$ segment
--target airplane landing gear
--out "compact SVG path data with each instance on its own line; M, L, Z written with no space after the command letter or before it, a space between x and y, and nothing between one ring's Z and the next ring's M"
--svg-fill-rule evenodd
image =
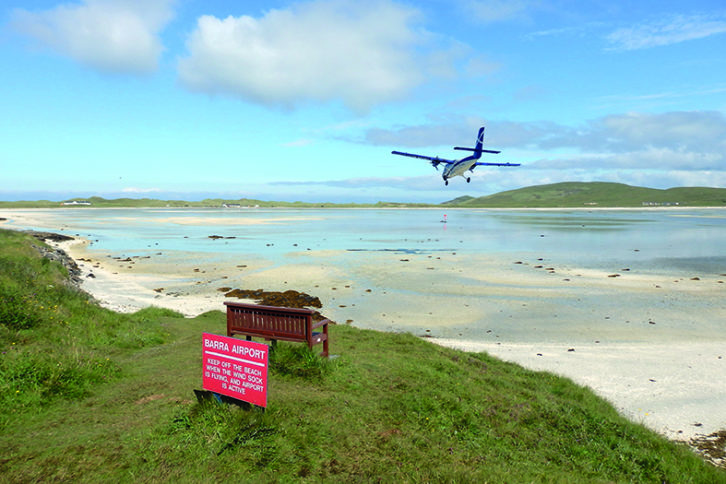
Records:
M445 180L445 186L448 186L448 180Z
M467 183L470 183L471 178L469 177L466 178Z

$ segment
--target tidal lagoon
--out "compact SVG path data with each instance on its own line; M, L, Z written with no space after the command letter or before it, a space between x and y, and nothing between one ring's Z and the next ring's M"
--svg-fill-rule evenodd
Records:
M47 210L7 210L0 214L9 228L56 231L79 238L84 242L66 247L84 268L84 287L105 305L116 310L134 310L150 304L174 308L190 316L209 310L224 310L222 288L261 289L272 291L298 290L321 298L323 314L339 323L386 331L408 331L437 343L473 351L484 351L535 369L554 371L589 386L615 404L624 414L676 439L726 428L726 297L726 210L677 208L630 210L336 209L109 209L75 208Z

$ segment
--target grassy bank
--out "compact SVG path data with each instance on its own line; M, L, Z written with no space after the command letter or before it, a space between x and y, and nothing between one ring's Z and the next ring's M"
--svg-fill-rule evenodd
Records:
M674 444L620 417L608 403L566 379L529 370L482 355L441 348L408 334L387 334L335 325L331 331L331 350L338 358L321 361L300 345L281 345L272 357L267 412L247 411L231 406L197 403L192 391L201 387L201 331L224 333L225 316L216 311L188 320L171 311L149 309L127 316L102 309L65 282L63 267L40 257L32 245L40 243L18 233L0 231L0 397L3 411L0 421L0 475L9 482L77 480L124 482L138 481L197 482L226 480L259 482L302 480L335 482L352 480L498 482L726 482L726 473L703 462L687 446Z
M616 183L594 182L565 182L553 184L528 187L476 198L464 196L446 203L449 205L464 208L592 208L625 207L637 208L660 207L726 207L726 188L690 187L671 188L666 190L632 186Z

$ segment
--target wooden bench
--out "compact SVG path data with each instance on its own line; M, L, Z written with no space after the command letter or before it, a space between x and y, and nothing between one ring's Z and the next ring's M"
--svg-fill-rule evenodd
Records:
M253 337L259 337L272 341L273 347L277 340L300 342L306 342L311 350L315 344L323 342L323 350L320 355L328 358L328 328L329 320L313 322L312 317L315 311L308 309L278 307L232 302L225 302L227 309L227 336L244 335L248 341ZM319 331L315 332L317 328L323 328Z

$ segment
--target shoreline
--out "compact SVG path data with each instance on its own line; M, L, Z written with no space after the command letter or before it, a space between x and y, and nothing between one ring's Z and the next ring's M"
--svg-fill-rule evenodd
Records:
M326 315L342 324L391 332L412 332L434 343L469 351L481 351L536 371L549 371L572 379L609 401L626 418L641 423L672 440L685 441L726 428L726 389L721 383L726 372L726 336L717 316L723 315L723 284L713 278L693 281L668 274L658 276L627 273L613 280L606 273L558 266L556 274L549 274L526 264L513 266L512 255L468 257L466 267L452 254L433 259L407 254L405 264L398 254L359 254L330 251L304 254L319 261L315 264L289 257L283 265L268 264L264 259L244 261L244 270L193 259L134 261L126 268L80 239L51 245L65 250L83 270L81 287L108 308L129 313L150 305L174 309L189 318L210 310L224 310L223 302L228 299L218 289L221 285L272 290L294 289L321 297ZM682 329L684 318L692 318L694 330ZM406 311L405 307L417 307L420 311ZM463 287L460 280L471 281ZM670 210L675 207L651 208Z
M155 306L174 310L189 318L213 310L223 310L224 294L220 293L215 294L183 295L173 292L156 291L149 288L150 285L159 288L180 283L181 278L121 273L113 270L97 259L89 259L87 249L89 241L78 238L72 241L49 243L52 247L65 251L76 263L82 272L80 288L93 296L101 306L114 311L126 313L134 312L149 306Z
M566 377L590 389L607 400L626 418L644 425L672 440L687 442L696 437L710 434L726 427L726 388L721 384L722 375L726 373L726 345L720 342L673 342L669 343L625 342L527 342L505 341L489 342L443 337L426 337L428 342L469 352L482 352L536 371L546 371ZM224 311L223 301L230 299L219 292L202 291L198 294L155 293L149 287L179 284L179 279L169 276L117 272L101 263L88 262L87 242L77 240L52 244L68 253L83 271L81 288L95 297L104 307L121 312L132 312L151 305L175 310L189 318L211 310ZM334 309L326 303L323 310Z
M215 206L164 207L156 206L123 207L117 206L108 207L90 206L77 207L69 206L45 207L24 207L0 208L1 211L11 212L29 211L27 212L55 210L119 210L147 210L194 211L221 210L227 212L251 212L269 210L354 210L463 210L518 211L550 211L554 212L567 211L677 211L700 210L721 210L726 212L726 206L689 206L685 205L671 206L640 206L629 207L615 206L611 207L603 206L549 207L469 207L438 205L424 206L348 206L344 205L338 206L270 206L230 208ZM0 224L7 221L0 220Z
M637 343L583 344L568 345L545 343L486 343L446 339L433 340L443 346L471 352L486 352L503 360L513 362L533 371L545 371L569 378L579 384L587 387L612 404L620 414L632 421L642 424L672 440L687 442L696 437L710 434L724 428L726 424L726 390L722 383L722 376L726 370L726 349L722 343L706 343L653 344ZM712 405L715 398L722 405Z

